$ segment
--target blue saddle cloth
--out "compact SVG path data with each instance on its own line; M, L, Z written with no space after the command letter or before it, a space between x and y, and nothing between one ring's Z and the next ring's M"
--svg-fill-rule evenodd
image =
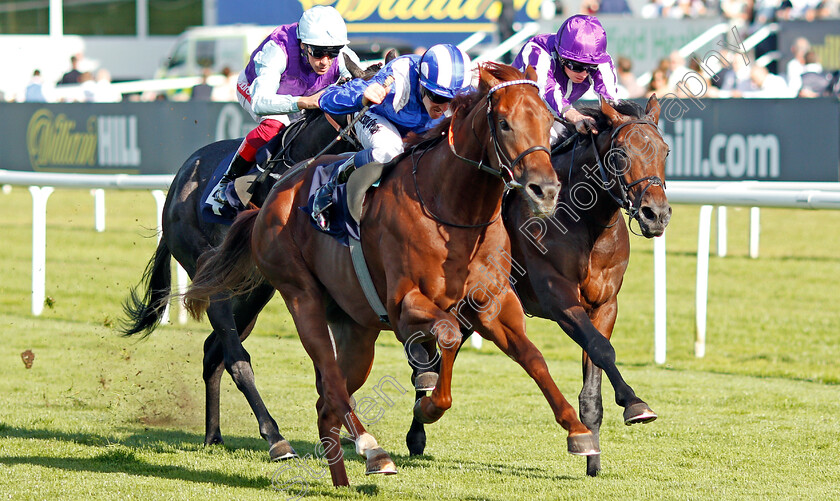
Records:
M316 229L333 237L345 246L349 246L349 238L360 239L358 226L351 216L347 205L346 184L339 184L333 192L334 203L328 210L330 226L328 230L322 230L309 215L312 213L312 207L315 196L320 187L324 185L337 175L338 167L345 162L341 160L330 164L316 166L309 192L307 206L298 208L306 213L311 223Z
M229 183L226 190L226 195L230 205L221 207L217 215L213 210L213 205L207 203L206 201L212 191L221 179L231 162L235 152L231 153L222 159L215 169L199 200L200 211L204 221L210 223L230 225L238 214L246 208L238 196L233 183ZM256 152L256 164L246 175L261 173L256 165L265 165L279 148L280 142L279 134Z

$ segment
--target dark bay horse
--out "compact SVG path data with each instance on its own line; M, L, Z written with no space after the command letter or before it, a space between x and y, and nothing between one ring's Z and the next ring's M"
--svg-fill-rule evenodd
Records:
M396 473L395 464L357 418L349 396L364 384L373 361L375 340L381 330L393 329L401 342L435 340L442 352L439 382L433 391L415 404L415 416L423 422L436 422L452 404L451 385L453 363L462 339L458 326L460 317L468 320L479 333L520 364L543 391L558 423L568 432L567 446L570 453L584 455L599 453L596 441L554 384L541 353L526 336L523 308L512 290L505 285L511 267L497 259L509 251L509 238L500 217L502 195L507 185L516 187L535 214L553 212L559 187L547 148L551 116L539 97L534 69L523 74L508 66L488 62L481 67L478 91L452 101L453 114L428 136L448 139L412 149L384 176L378 188L369 194L361 224L361 243L378 296L387 309L389 324L383 323L366 300L346 247L332 238L314 230L308 214L298 208L306 205L313 169L274 188L262 209L240 213L221 246L204 255L186 297L187 308L198 316L219 293L240 293L266 280L279 290L294 320L303 345L315 364L319 434L334 485L348 484L338 433L343 425L355 439L356 451L366 457L366 473ZM494 294L485 293L488 283L502 284ZM470 297L473 308L461 308L464 297Z
M627 425L652 421L657 416L623 379L615 364L615 352L609 340L617 317L617 297L629 260L630 245L628 231L621 214L623 209L639 223L642 235L649 238L662 235L672 213L664 191L665 160L669 150L657 128L660 108L654 95L644 109L632 102L622 101L614 107L603 101L599 108L581 108L581 112L596 119L598 134L579 138L570 150L552 155L552 162L562 184L557 211L549 218L534 218L528 213L527 204L516 192L506 200L503 217L512 242L513 259L524 268L524 274L512 273L512 280L526 311L536 316L555 321L583 350L583 387L579 396L581 421L598 437L603 411L601 395L601 370L606 373L615 390L616 403L624 408L624 421ZM423 424L415 418L406 439L411 454L422 454L426 439ZM594 477L600 469L600 455L587 457L587 474Z
M144 273L141 285L145 290L141 296L135 288L123 305L127 319L119 328L124 335L149 335L160 323L171 297L171 257L175 258L191 277L195 276L197 259L206 250L221 243L230 226L204 222L200 209L201 197L217 165L240 145L242 139L214 142L193 153L179 169L169 189L162 214L162 238ZM269 454L272 459L285 459L296 455L290 444L280 434L278 426L267 410L256 388L249 355L242 345L254 326L258 314L274 294L275 288L264 284L247 293L230 297L219 295L206 312L213 330L204 343L203 376L205 384L205 445L223 443L220 427L219 402L221 375L227 370L251 407L258 422L260 433L270 444ZM336 130L329 120L344 124L348 117L328 117L318 110L310 110L305 118L284 129L282 160L287 165L310 158L322 150L336 135ZM362 70L348 60L347 67L355 77L370 78L380 67L379 63ZM329 149L329 154L355 150L350 142L342 140ZM264 199L274 181L269 178L254 195L253 201ZM386 61L397 57L394 52L387 54Z

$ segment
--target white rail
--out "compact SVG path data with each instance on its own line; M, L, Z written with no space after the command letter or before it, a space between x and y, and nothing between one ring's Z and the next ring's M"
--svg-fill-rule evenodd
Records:
M671 204L701 204L698 234L695 327L695 356L699 358L705 355L706 347L709 255L710 247L711 219L714 204L719 206L719 232L723 227L723 234L718 237L718 253L725 256L725 231L726 205L751 207L750 240L750 257L758 258L759 220L759 207L771 207L840 210L840 183L772 182L755 181L737 182L716 182L670 181L666 193ZM665 362L665 335L659 333L659 325L663 330L666 316L665 291L660 289L665 287L664 281L657 280L655 284L655 324L657 328L655 339L655 361L660 364ZM654 246L654 268L664 270L666 257L664 242Z
M747 181L743 182L713 182L669 181L666 193L671 204L701 204L698 246L696 297L696 327L695 356L704 357L707 321L709 246L713 205L751 206L750 245L750 256L758 256L758 207L777 207L840 210L840 183L794 183ZM174 177L170 175L151 176L38 173L0 170L0 184L28 186L33 198L32 314L42 314L45 297L46 268L45 255L46 229L46 202L54 187L97 189L96 211L104 211L104 196L100 189L151 189L158 207L158 230L161 226L162 209L165 197L162 191L168 188ZM664 235L654 240L655 362L661 364L666 362L666 248ZM182 292L186 286L187 277L179 265L178 286ZM104 214L97 213L95 220L98 232L104 230ZM721 225L725 229L725 207L719 207L719 232ZM725 243L722 251L719 235L718 254L725 255ZM182 311L180 317L182 324L186 317Z
M38 316L42 314L46 297L46 213L47 201L55 187L72 188L92 188L95 199L95 227L97 231L104 231L105 223L105 212L104 188L117 189L151 190L157 204L157 228L160 235L163 205L165 200L162 190L168 189L173 179L173 175L132 175L122 174L110 175L54 173L11 171L0 169L0 184L28 186L33 200L32 253L32 283L31 310L33 315ZM187 277L179 265L177 274L179 290L183 291L186 286ZM187 320L183 310L179 316L182 324Z

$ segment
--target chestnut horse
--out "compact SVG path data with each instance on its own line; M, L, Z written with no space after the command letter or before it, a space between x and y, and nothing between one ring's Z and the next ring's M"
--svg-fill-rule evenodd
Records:
M452 103L453 114L427 136L438 139L418 146L398 161L369 195L361 221L361 241L369 270L390 323L383 323L367 302L347 250L338 241L315 230L307 213L299 208L306 206L313 168L295 179L276 185L262 209L245 212L237 218L222 245L203 256L192 285L186 294L187 308L199 316L211 298L226 291L238 293L266 280L280 291L293 318L301 341L315 365L319 433L334 485L348 485L339 438L341 425L352 433L358 453L366 457L366 473L396 473L395 464L355 415L349 396L364 384L373 362L375 341L381 330L392 329L401 342L435 340L442 350L439 382L431 394L417 401L414 415L424 422L436 422L452 404L451 382L454 359L462 340L457 318L466 318L482 336L493 342L525 369L545 395L558 423L568 432L567 446L570 453L584 455L600 453L592 433L582 424L551 378L542 354L525 335L524 312L512 288L504 286L496 296L473 294L487 279L506 285L510 266L496 262L498 252L508 253L510 240L500 218L502 194L507 187L516 187L535 213L550 214L554 209L559 188L548 150L551 116L539 96L535 73L531 67L525 74L505 65L486 63L480 67L478 92L457 97ZM469 294L477 307L466 312L458 303Z
M125 336L140 334L147 337L159 324L171 299L171 257L175 258L192 278L195 274L197 260L204 251L221 242L229 227L223 224L205 222L201 213L202 195L217 166L240 145L242 139L213 142L193 153L179 169L169 189L162 213L162 238L144 273L141 283L145 290L140 296L135 288L123 305L127 319L122 322L120 329ZM242 345L255 324L257 316L274 294L274 288L266 284L247 293L230 297L219 297L206 312L213 330L204 342L203 377L205 384L205 445L223 443L220 427L219 402L221 376L226 369L248 402L258 422L261 436L269 442L269 455L274 460L297 456L292 447L281 435L277 424L267 410L256 387L249 354ZM281 160L285 167L316 155L337 135L333 121L342 125L348 121L346 116L328 118L319 110L310 110L304 118L293 123L282 131L282 150L273 158ZM346 59L347 68L354 77L371 78L383 64L376 63L365 69L359 68L352 60ZM252 202L263 201L274 181L270 177L253 195ZM334 153L353 151L356 147L348 141L338 141L327 152ZM397 56L391 50L386 56L386 62Z
M617 297L629 260L630 243L627 228L620 213L622 209L638 222L642 235L649 238L662 235L672 213L664 191L665 160L669 150L657 128L660 108L654 95L648 102L645 110L633 102L621 101L614 107L603 101L599 108L582 108L581 112L596 119L598 135L577 137L571 149L553 155L552 160L562 185L557 211L549 218L539 219L528 214L526 202L516 192L506 200L503 216L512 244L514 262L523 266L525 276L514 271L512 279L526 311L535 316L555 321L583 350L583 386L579 398L581 420L597 438L603 415L601 395L601 370L605 372L614 388L616 403L625 408L623 418L626 425L653 421L657 416L623 379L615 364L615 351L609 341L617 316ZM423 424L415 419L405 439L412 455L422 454L426 439ZM587 457L587 474L594 477L600 469L600 455Z

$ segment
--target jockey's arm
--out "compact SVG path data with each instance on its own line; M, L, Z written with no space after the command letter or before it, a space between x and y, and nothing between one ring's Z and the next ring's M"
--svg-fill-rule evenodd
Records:
M252 94L251 107L255 114L262 116L266 115L289 114L297 112L302 108L298 105L299 96L277 94L280 80L287 67L288 58L284 50L274 42L270 41L264 45L261 51L254 56L255 69L256 77L252 84Z
M343 85L332 85L325 90L319 101L319 106L325 111L331 114L345 114L359 111L367 104L366 100L379 104L384 99L388 92L388 87L383 85L390 74L387 70L381 70L370 82L357 78Z

